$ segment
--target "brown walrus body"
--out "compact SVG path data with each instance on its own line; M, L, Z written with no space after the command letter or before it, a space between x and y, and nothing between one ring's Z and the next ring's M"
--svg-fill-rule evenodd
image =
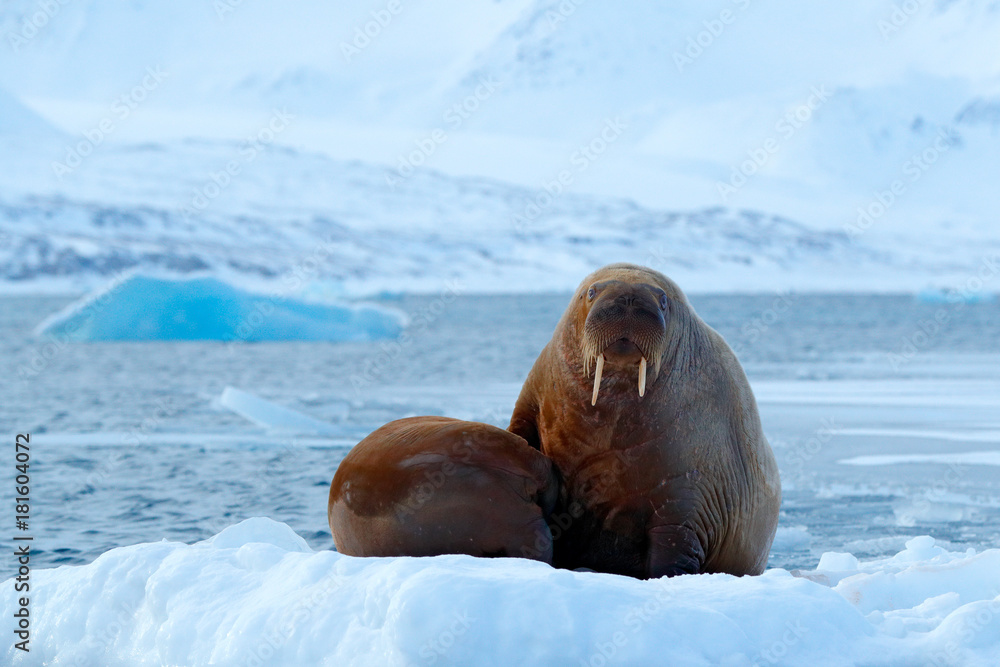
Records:
M466 554L476 556L525 556L551 563L552 551L551 535L546 520L556 500L558 485L550 461L525 443L523 439L495 426L440 417L415 417L390 422L371 433L348 453L339 466L332 481L328 505L328 519L338 552L356 556L428 556L444 554Z
M562 476L561 500L551 522L555 539L554 565L650 578L685 573L716 572L757 575L764 570L776 528L780 501L780 483L773 453L763 434L754 397L738 360L723 339L696 315L678 286L657 271L629 264L612 264L584 279L522 388L508 430L523 437L553 461Z

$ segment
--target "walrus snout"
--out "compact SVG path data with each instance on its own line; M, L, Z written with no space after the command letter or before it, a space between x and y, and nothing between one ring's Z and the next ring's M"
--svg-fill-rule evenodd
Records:
M589 377L591 363L597 362L592 399L592 405L596 405L605 361L610 359L617 367L638 364L637 388L640 397L644 397L647 379L647 364L652 361L654 378L658 373L659 365L666 343L666 318L667 298L665 292L656 285L618 281L606 281L592 284L585 295L590 307L585 321L582 348L585 370Z

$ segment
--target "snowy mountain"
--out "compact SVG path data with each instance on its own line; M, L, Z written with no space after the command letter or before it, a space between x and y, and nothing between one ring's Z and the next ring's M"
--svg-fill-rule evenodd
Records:
M58 139L63 135L53 126L37 113L25 106L7 91L0 87L0 138L4 141L50 141Z
M665 211L646 208L627 200L568 194L556 196L486 179L456 178L423 170L390 189L386 168L271 147L246 162L240 144L190 142L173 146L149 145L95 152L80 174L71 174L49 192L0 199L0 232L9 240L0 250L0 276L11 286L60 288L94 286L133 267L160 268L182 273L213 271L236 275L251 281L279 281L296 275L320 289L357 293L443 290L454 282L466 291L505 292L572 289L581 275L613 259L643 262L675 275L688 276L692 290L725 289L735 274L750 289L782 288L808 277L802 267L828 266L849 284L848 267L862 263L874 266L889 260L870 248L853 244L844 232L816 231L790 220L760 212L719 207L688 211ZM240 174L229 176L224 166L234 160L241 164Z
M34 1L18 0L0 8L0 31L10 47L0 51L0 129L8 139L0 172L0 274L9 286L88 284L128 266L226 270L263 278L279 276L328 233L336 236L336 262L317 271L317 279L345 281L338 289L366 292L405 289L436 290L447 277L461 276L474 290L566 289L588 268L617 258L653 262L650 248L669 248L661 268L684 276L698 289L918 289L931 284L962 284L1000 245L994 226L1000 203L1000 62L993 56L1000 31L1000 1L966 0L883 5L857 0L822 7L729 0L720 4L623 2L612 5L549 0L449 1L430 5L304 2L291 6L187 0L171 3L88 1L57 4L42 18ZM233 160L239 174L223 173Z

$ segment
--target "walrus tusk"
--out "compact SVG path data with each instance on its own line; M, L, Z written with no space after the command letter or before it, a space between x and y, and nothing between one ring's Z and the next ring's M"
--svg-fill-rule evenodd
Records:
M604 355L602 354L598 356L597 360L594 384L592 398L592 406L596 405L599 392L603 369L604 361Z
M638 392L640 397L644 396L646 381L646 376L647 362L645 357L642 357L639 365L638 388Z

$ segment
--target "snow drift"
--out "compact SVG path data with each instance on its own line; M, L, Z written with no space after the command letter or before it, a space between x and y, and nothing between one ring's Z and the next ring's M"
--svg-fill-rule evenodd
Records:
M77 302L41 323L36 332L75 341L144 340L189 340L254 341L292 340L329 341L367 341L397 337L405 324L405 317L402 313L378 307L311 303L284 296L251 293L210 277L187 279L168 279L136 274L119 280Z
M994 664L1000 648L1000 551L948 553L928 537L912 538L896 557L862 563L849 554L825 553L818 569L800 576L776 568L759 577L704 575L645 581L610 575L556 570L534 561L447 556L432 558L352 558L329 551L314 552L287 525L256 517L230 527L208 540L191 545L163 541L113 549L89 565L36 571L32 576L33 635L30 655L7 646L5 664L198 665L585 665L632 664L737 665L770 664ZM12 585L3 586L3 616L10 619L16 604Z

